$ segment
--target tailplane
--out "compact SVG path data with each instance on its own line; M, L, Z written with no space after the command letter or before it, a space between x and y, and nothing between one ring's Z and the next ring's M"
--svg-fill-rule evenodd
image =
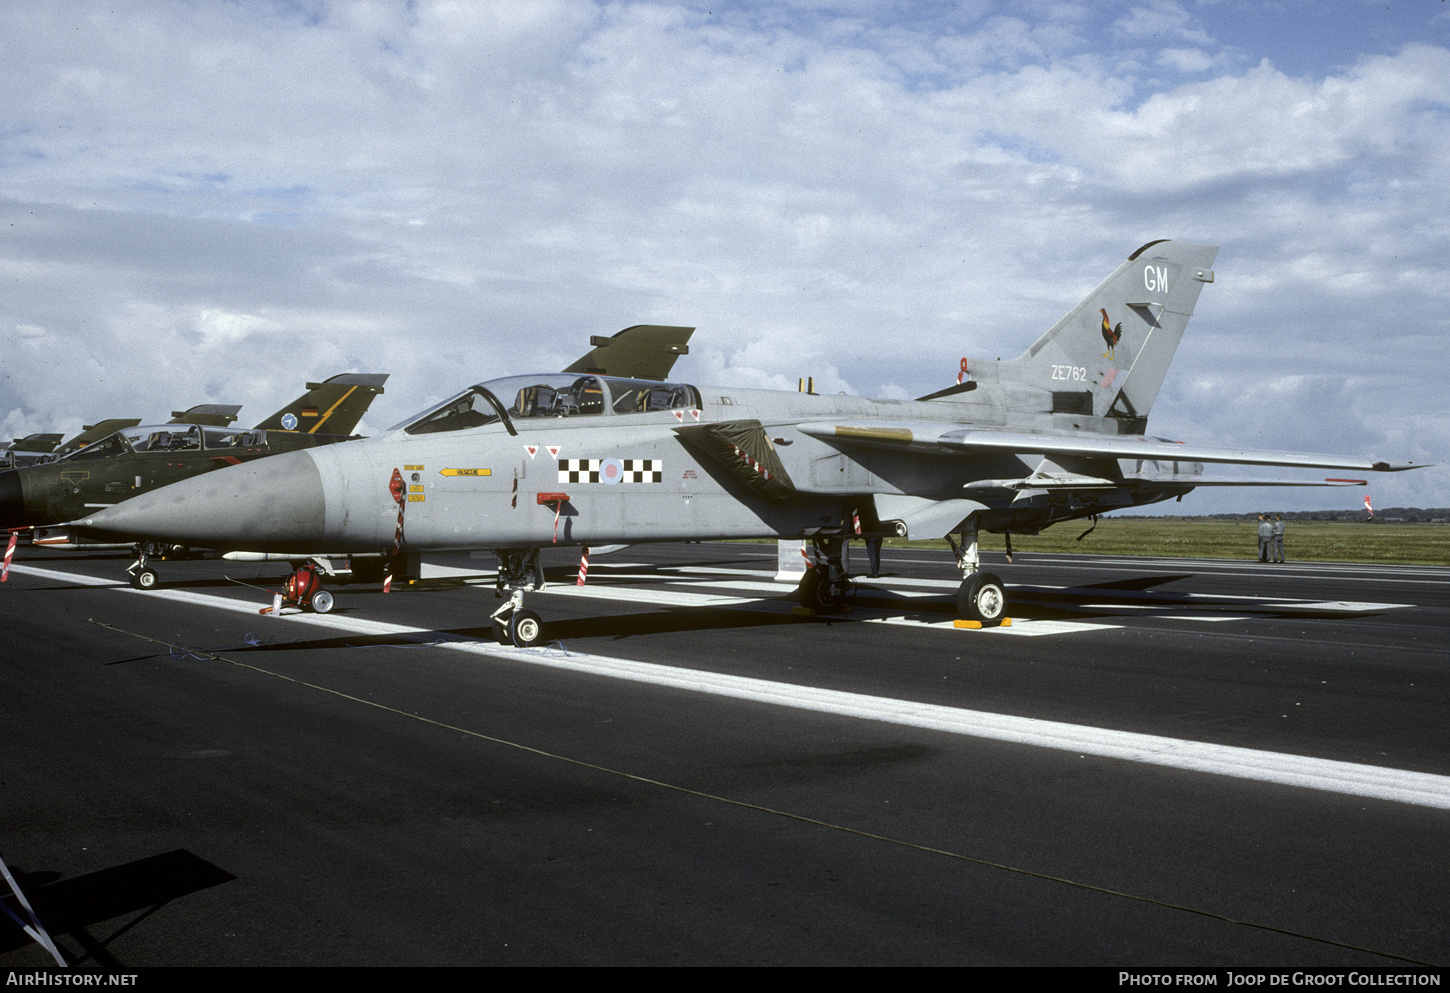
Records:
M1001 363L1001 379L1027 383L1052 392L1053 412L1121 418L1121 434L1142 434L1149 414L1203 286L1215 278L1211 267L1218 247L1181 241L1162 240L1145 244L1015 361Z

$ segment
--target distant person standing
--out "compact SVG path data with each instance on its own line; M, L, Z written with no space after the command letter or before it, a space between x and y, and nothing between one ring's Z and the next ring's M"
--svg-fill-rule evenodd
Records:
M1273 550L1273 558L1276 563L1284 563L1284 540L1285 524L1281 513L1276 515L1272 528Z
M1266 514L1260 513L1258 517L1259 521L1257 533L1259 552L1259 563L1270 563L1273 541L1273 525Z

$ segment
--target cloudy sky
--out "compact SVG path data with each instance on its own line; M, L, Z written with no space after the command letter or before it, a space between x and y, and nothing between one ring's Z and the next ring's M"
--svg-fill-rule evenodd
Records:
M1220 244L1216 283L1206 288L1150 421L1151 432L1183 440L1445 462L1450 459L1444 359L1450 359L1450 3L1238 0L871 2L152 2L136 5L16 0L0 6L0 437L66 430L109 415L158 419L199 402L244 403L243 422L256 423L312 381L346 370L393 374L361 430L375 432L467 384L501 375L560 368L587 350L589 337L643 322L698 326L678 379L790 388L812 374L819 390L909 398L953 383L960 356L1014 357L1144 241L1167 237ZM1359 490L1197 492L1185 511L1357 506ZM1450 506L1450 468L1375 480L1375 505Z

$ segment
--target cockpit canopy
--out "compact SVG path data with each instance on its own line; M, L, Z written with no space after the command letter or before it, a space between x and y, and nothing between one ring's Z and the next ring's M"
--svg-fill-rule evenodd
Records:
M413 435L460 430L503 421L512 433L514 421L536 418L552 418L592 415L624 415L700 407L700 395L694 387L683 384L576 374L552 374L501 378L477 385L396 426Z
M133 427L117 432L63 457L62 461L81 461L142 452L178 452L259 447L266 444L266 432L261 429L213 427L183 424L165 424Z

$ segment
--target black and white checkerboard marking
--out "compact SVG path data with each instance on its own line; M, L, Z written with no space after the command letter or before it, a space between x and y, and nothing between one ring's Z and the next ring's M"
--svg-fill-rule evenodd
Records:
M602 459L558 459L558 482L563 483L661 483L663 479L662 459L622 459L606 458Z

